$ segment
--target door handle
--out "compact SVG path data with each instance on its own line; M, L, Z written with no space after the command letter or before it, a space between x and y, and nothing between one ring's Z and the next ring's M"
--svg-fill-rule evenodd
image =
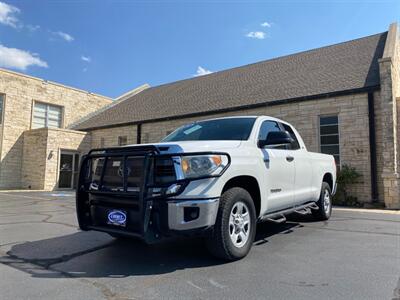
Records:
M292 162L294 159L294 157L292 156L287 156L286 159L288 162Z

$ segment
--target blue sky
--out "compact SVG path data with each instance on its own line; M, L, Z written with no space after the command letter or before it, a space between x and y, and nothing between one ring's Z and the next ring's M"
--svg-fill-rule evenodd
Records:
M400 20L400 1L251 1L167 1L20 1L0 0L0 66L104 95L114 97L146 82L153 86L194 76L212 71L218 71L267 59L386 31L390 23Z

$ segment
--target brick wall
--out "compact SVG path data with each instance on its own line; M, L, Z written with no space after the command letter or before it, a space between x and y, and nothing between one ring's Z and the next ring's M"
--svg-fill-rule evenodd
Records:
M67 127L84 116L112 102L110 99L83 91L44 81L39 79L0 69L0 93L5 94L4 124L2 144L0 151L0 159L1 163L0 176L0 188L21 188L22 161L22 157L24 149L23 135L24 131L31 129L31 125L33 101L38 101L63 106L63 122L65 127Z

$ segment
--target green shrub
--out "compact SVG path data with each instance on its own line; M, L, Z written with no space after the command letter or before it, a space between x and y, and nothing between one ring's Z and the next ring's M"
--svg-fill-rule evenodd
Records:
M333 199L333 203L336 205L350 206L354 206L359 207L363 204L359 202L356 197L348 194L348 187L353 184L357 183L358 179L363 175L357 172L355 168L345 164L341 168L338 172L337 177L337 190L336 194Z

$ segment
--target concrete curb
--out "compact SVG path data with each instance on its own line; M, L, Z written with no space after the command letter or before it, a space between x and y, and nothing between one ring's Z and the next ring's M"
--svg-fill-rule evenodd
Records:
M371 213L389 214L396 215L400 215L400 210L396 210L380 209L375 209L357 208L338 207L333 207L333 210L342 211L356 212Z

